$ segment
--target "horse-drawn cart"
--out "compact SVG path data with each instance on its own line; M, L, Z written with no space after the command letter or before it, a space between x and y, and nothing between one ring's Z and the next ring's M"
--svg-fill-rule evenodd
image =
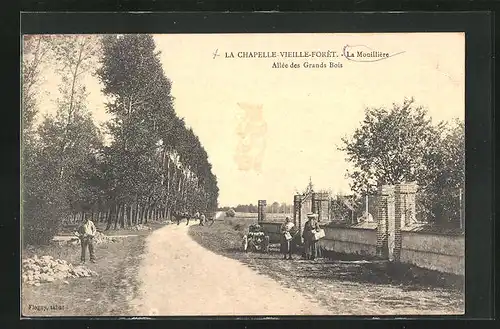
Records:
M269 235L266 235L264 231L260 225L256 224L249 225L249 230L248 234L243 237L243 250L246 252L250 251L261 252L269 252L269 244L270 242Z

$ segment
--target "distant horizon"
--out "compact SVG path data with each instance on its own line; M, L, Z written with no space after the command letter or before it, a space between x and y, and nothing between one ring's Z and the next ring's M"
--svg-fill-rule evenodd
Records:
M195 35L179 34L154 36L166 76L171 80L175 111L198 136L207 153L219 186L219 205L256 204L259 199L289 203L293 203L293 195L304 190L311 178L317 190L331 190L332 194L350 194L349 181L344 175L351 165L345 161L345 154L337 150L341 137L352 134L363 118L366 107L390 107L394 103L402 103L405 97L414 97L416 104L427 108L434 124L456 118L463 120L465 115L465 41L463 33L379 33L373 34L269 34ZM343 68L327 69L272 69L273 59L234 59L214 58L214 50L221 54L232 51L293 51L305 49L340 49L347 44L363 44L392 53L405 52L388 59L370 63L343 62ZM106 112L100 82L88 73L84 81L89 94L87 103L95 121L100 125L111 118ZM54 112L59 80L49 67L45 72L39 103L40 112L38 120L45 114Z

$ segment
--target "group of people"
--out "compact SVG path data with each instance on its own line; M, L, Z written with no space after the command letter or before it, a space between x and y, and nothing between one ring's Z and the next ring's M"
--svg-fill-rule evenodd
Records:
M319 225L318 218L318 214L310 213L306 215L308 219L304 225L304 229L301 237L299 234L299 230L295 228L289 217L286 217L285 223L281 226L281 252L284 256L284 259L292 260L293 249L300 244L298 239L302 238L304 242L303 258L307 260L315 260L318 256L318 251L317 244L321 236L322 231Z

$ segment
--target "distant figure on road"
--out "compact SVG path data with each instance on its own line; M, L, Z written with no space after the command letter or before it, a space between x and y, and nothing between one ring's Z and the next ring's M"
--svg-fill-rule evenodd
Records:
M290 261L292 258L292 248L291 244L293 236L292 235L291 231L294 226L289 217L286 217L285 223L282 225L281 230L281 253L283 253L285 261L287 258L287 254Z
M95 263L95 256L94 252L93 239L96 233L96 228L93 222L87 217L86 217L84 221L80 226L77 231L77 235L80 239L81 245L81 262L85 264L86 258L86 250L88 246L90 257L90 261Z
M175 211L173 215L177 223L177 225L180 225L180 223L182 219L183 215L182 217L182 213L176 212Z
M200 225L203 226L204 226L205 220L205 215L203 214L201 214L200 219Z
M206 222L208 223L209 220L211 222L209 226L212 226L214 223L215 219L215 215L211 214L213 215L209 214L208 216L207 214L207 218Z
M303 233L305 253L305 258L308 260L314 260L317 256L317 242L314 238L314 233L320 230L319 224L317 221L318 214L309 213L307 214L308 220L305 224Z
M187 211L186 213L185 211L184 216L186 219L186 226L190 225L189 224L190 218L191 217L189 213Z

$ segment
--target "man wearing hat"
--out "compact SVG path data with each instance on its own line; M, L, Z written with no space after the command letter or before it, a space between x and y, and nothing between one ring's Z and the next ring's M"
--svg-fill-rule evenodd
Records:
M317 242L314 238L314 233L320 230L319 224L317 220L319 215L312 213L308 213L307 216L308 220L304 225L304 229L303 233L305 254L306 259L314 260L317 255L317 245L316 247Z

